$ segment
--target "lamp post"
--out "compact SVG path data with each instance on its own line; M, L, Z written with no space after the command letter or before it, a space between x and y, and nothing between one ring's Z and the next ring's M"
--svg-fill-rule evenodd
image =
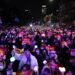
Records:
M41 20L42 18L42 23L45 21L43 21L45 14L46 16L47 7L46 3L45 5L42 5L42 13Z
M49 2L53 2L55 0L49 0Z

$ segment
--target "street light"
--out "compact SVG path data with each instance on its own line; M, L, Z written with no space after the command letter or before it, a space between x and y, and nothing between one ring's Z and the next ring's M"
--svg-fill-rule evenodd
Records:
M48 0L51 2L53 2L53 0Z
M47 6L46 5L42 5L42 8L46 8Z
M46 13L47 6L46 5L42 5L42 14L45 15Z

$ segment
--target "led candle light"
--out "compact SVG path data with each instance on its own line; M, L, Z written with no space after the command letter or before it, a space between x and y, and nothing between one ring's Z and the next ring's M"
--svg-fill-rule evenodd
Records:
M15 60L15 57L11 57L10 60L12 62L16 61Z

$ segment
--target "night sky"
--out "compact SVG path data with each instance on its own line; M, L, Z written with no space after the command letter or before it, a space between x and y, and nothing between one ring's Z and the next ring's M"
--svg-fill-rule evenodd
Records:
M0 0L0 11L5 10L3 11L8 11L10 13L11 10L17 12L24 11L23 12L27 9L30 10L32 15L35 16L40 16L41 14L41 8L42 10L41 6L44 4L48 5L47 6L48 13L50 13L54 12L59 9L59 6L60 2L69 3L67 2L71 0L54 0L53 2L49 2L49 0ZM19 11L17 11L17 10L18 10Z
M36 15L41 13L41 7L43 4L47 4L48 5L50 6L51 4L49 5L49 1L50 0L0 0L0 8L4 9L5 10L9 9L8 10L10 9L15 10L15 9L22 10L28 9L29 10L33 13L31 14L35 14ZM58 3L54 3L56 2L54 0L53 8L57 6L56 4ZM52 8L53 7L51 7L51 8Z
M33 15L36 15L41 13L41 6L43 1L41 0L0 0L0 10L6 10L4 11L13 10L14 11L15 9L17 13L17 10L23 11L27 9L28 10L30 10Z

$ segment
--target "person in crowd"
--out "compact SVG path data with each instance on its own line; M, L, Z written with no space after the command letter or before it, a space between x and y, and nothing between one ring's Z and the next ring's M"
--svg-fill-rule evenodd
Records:
M0 46L3 46L7 48L6 53L6 61L2 58L4 57L1 51L0 58L0 65L1 63L0 69L1 67L0 71L2 74L2 71L6 68L6 69L9 67L6 67L7 66L9 65L11 56L12 56L16 59L15 60L12 65L12 69L16 69L16 71L21 71L22 74L26 73L25 72L25 67L30 66L26 71L26 72L30 71L32 72L33 70L33 74L37 73L37 75L40 71L41 73L41 68L44 73L46 71L50 75L51 69L50 71L51 67L50 65L50 68L45 68L47 69L43 71L42 67L44 67L43 62L43 60L45 60L49 58L50 58L49 63L51 63L51 60L54 60L53 64L58 62L59 63L63 65L64 67L69 68L67 67L72 65L69 64L70 54L69 56L70 50L75 48L75 30L66 28L60 28L62 27L56 28L51 28L47 26L33 26L32 30L31 28L27 26L28 27L24 26L19 26L21 27L16 26L10 27L12 26L6 27L4 27L4 26L0 28ZM48 62L47 65L44 66L48 66ZM5 67L5 64L7 65ZM19 64L19 68L18 66Z
M58 69L58 67L56 63L53 59L48 59L46 64L44 66L41 72L41 75L61 75L61 74Z
M6 69L6 63L4 58L5 54L5 51L4 53L3 48L0 48L0 75L2 75L6 74L5 67Z
M38 62L35 56L33 56L30 52L30 46L28 45L27 44L25 49L24 47L24 54L23 52L20 58L19 69L20 71L21 69L21 67L25 64L29 65L33 72L37 75L39 74L38 71L39 73L38 69L39 71Z
M29 65L28 64L24 64L21 69L21 73L19 74L24 75L32 75L33 74L31 69Z

